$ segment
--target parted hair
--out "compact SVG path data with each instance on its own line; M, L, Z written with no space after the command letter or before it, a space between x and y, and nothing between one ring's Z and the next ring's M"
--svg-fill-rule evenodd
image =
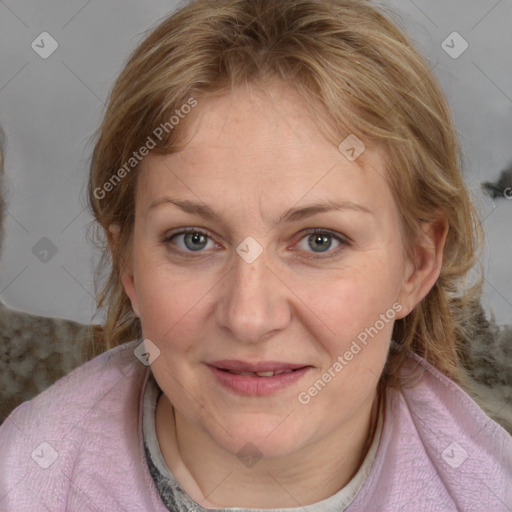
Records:
M366 0L194 0L183 4L150 31L129 57L110 94L104 118L95 136L87 196L96 222L95 239L104 253L98 272L98 308L105 310L104 343L107 349L142 336L141 325L122 286L121 272L133 233L138 166L125 167L135 151L144 145L156 128L168 122L172 115L193 97L198 103L211 96L229 94L234 88L250 84L262 85L275 79L296 90L304 101L313 106L329 126L324 135L337 145L352 133L368 147L380 147L384 152L386 177L400 213L405 253L412 257L412 247L422 232L422 226L442 212L449 224L440 276L425 298L403 319L395 321L392 347L381 381L391 384L409 349L417 353L459 384L463 378L458 350L470 331L473 312L482 292L481 272L469 279L470 272L480 261L482 238L481 224L461 174L462 156L449 107L441 87L424 57L415 49L395 12ZM158 154L170 154L186 146L185 122L163 132L152 151ZM118 243L109 247L109 226L119 225ZM123 178L112 182L114 174Z

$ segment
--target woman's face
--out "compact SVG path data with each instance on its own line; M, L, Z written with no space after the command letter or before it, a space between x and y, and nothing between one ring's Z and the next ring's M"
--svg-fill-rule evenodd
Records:
M131 257L123 282L146 337L161 351L152 364L153 374L170 403L190 423L233 454L251 442L264 456L285 456L343 429L357 429L363 415L367 415L386 359L394 320L405 316L414 305L403 301L410 264L405 260L398 211L384 177L384 163L380 154L367 149L353 162L322 136L301 100L285 86L271 86L264 92L251 88L236 90L232 95L200 102L189 119L182 120L193 133L190 145L178 153L162 156L149 155L143 162L136 195L136 214ZM257 370L288 370L276 376L255 376Z

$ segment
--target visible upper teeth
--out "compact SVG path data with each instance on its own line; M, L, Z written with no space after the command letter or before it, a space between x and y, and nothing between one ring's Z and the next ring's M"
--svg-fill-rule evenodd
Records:
M243 376L251 376L270 377L276 375L278 375L284 373L288 373L294 371L291 369L281 369L279 370L272 371L254 372L245 372L243 371L227 370L231 373L237 374Z
M292 369L283 369L279 370L273 371L274 375L278 375L284 373L289 373L293 371Z

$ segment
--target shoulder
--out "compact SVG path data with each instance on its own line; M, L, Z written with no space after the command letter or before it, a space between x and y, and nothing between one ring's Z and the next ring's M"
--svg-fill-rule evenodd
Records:
M96 489L93 484L96 465L100 464L103 471L111 475L119 470L119 466L131 465L137 456L138 424L142 391L150 369L141 363L133 354L140 341L133 341L104 353L76 369L36 397L16 408L0 427L0 510L20 510L31 505L39 506L44 496L50 501L44 503L50 510L64 510L70 498L70 493L80 481L82 486ZM75 501L80 499L80 493L75 493ZM97 485L105 484L105 479Z
M0 303L0 424L16 406L30 399L47 388L53 383L83 363L93 355L88 349L92 342L95 330L94 326L82 324L69 320L39 316L12 309Z
M387 482L389 488L395 488L397 495L403 499L405 495L410 495L410 505L417 504L417 510L433 510L440 506L445 510L471 510L478 504L485 505L490 510L501 510L504 503L512 507L512 438L506 430L485 414L475 401L456 384L422 358L411 353L400 370L400 376L404 382L400 388L388 388L386 395L387 402L385 424L383 434L386 446L382 448L378 464L387 465L388 473L381 473L381 482ZM389 470L391 460L394 467Z
M503 441L506 446L512 441L510 434L500 425L488 416L474 400L458 385L423 358L415 354L411 353L400 371L400 375L405 380L400 389L400 394L409 411L424 420L425 424L433 428L437 425L445 427L449 426L457 434L468 436L472 439L478 438L478 443L488 440L498 449L497 441ZM495 449L492 453L497 453Z
M103 353L75 369L38 395L15 409L8 419L19 425L25 425L33 430L40 431L57 423L78 419L93 406L112 399L116 392L115 386L119 383L124 382L126 387L127 381L133 381L146 369L136 358L133 352L139 342L133 341ZM121 386L117 391L122 391Z

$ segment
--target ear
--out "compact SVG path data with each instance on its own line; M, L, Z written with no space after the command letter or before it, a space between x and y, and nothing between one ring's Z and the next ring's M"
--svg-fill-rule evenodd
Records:
M128 249L128 254L125 259L121 264L120 275L121 273L121 280L124 290L131 302L132 308L137 317L140 317L137 298L134 281L133 272L133 265L132 250ZM107 237L111 253L114 253L119 240L120 230L120 226L117 224L111 224L109 227Z
M442 266L444 248L449 228L445 213L437 212L435 220L430 222L424 222L422 228L422 232L413 250L413 259L408 258L406 265L406 271L400 294L399 301L403 308L397 318L402 318L408 315L414 308L428 293L434 285L440 274Z

